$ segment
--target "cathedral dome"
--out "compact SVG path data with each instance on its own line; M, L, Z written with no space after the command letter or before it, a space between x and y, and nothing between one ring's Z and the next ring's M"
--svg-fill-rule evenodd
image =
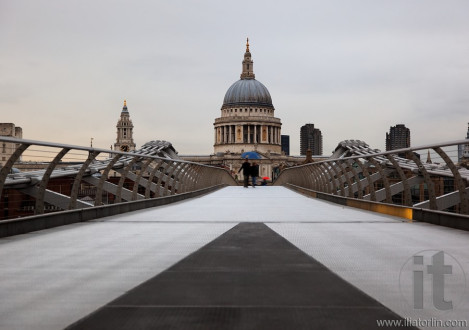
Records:
M275 110L273 106L271 96L267 88L260 82L256 80L253 68L254 63L252 59L252 55L249 49L249 40L247 39L240 80L234 82L227 90L224 97L223 104L220 110L221 116L215 119L214 126L215 132L214 153L218 155L230 154L234 154L246 156L245 151L254 151L249 155L249 159L259 159L258 157L264 159L263 154L281 155L281 119L274 117ZM267 173L271 173L270 169Z
M271 98L270 94L268 90L263 84L258 81L254 79L241 79L234 83L227 91L224 98L223 106L264 106L273 107Z

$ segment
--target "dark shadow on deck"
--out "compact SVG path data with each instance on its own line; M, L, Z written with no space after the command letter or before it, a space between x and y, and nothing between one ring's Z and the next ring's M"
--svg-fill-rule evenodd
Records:
M401 318L378 302L343 280L262 223L241 223L232 229L178 263L71 326L67 329L239 329L377 329L377 320L397 320Z

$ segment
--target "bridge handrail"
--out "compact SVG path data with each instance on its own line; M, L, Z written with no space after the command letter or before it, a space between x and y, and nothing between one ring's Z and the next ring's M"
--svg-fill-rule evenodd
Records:
M219 184L236 185L235 181L231 174L224 168L187 161L178 158L177 154L168 141L152 141L146 144L140 149L133 152L127 152L59 143L14 138L1 136L0 140L5 148L6 143L11 149L11 155L0 168L0 192L3 196L6 189L13 189L21 194L28 195L34 197L34 207L30 206L35 214L43 214L47 204L61 210L84 208L103 205L102 194L111 195L114 203L161 197L208 188ZM21 162L20 159L31 146L44 148L35 152L45 152L48 161L36 163ZM49 185L49 181L61 178L71 178L72 182L71 187L61 187L59 191L54 191ZM83 183L92 187L95 198L92 202L79 199L80 190ZM0 204L0 220L5 212L9 213L12 209L10 203L11 195L6 198L2 198ZM20 166L38 166L43 168L23 172L12 172L14 168ZM65 163L61 160L67 155L73 155L84 158L76 163ZM110 181L110 170L119 173L114 182ZM103 154L110 157L103 159L96 158ZM25 200L15 194L17 199Z
M36 140L22 139L4 136L0 136L0 141L18 144L23 144L40 146L45 147L65 148L83 151L104 153L113 154L125 155L133 158L136 155L145 156L145 154L141 153L133 152L126 152L114 150L99 148L89 147L74 145L58 143ZM181 163L186 163L198 165L220 169L220 168L212 165L202 164L180 159L176 159ZM146 157L150 158L159 159L169 159L164 157L152 155L146 155Z
M341 142L334 153L336 157L301 165L290 167L283 170L273 184L278 185L289 183L305 188L321 192L347 197L394 204L469 214L468 184L469 176L468 163L456 164L442 148L448 147L465 146L469 152L469 140L458 140L424 145L382 152L369 148L364 142L351 140ZM427 163L420 160L417 151L430 150L440 159L442 163ZM428 198L421 198L428 194ZM414 192L418 190L419 196Z

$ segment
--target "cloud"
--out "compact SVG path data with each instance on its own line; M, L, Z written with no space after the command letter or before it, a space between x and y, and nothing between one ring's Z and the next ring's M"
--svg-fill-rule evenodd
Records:
M241 1L228 3L210 0L196 2L144 1L82 1L73 3L54 0L39 4L32 0L17 1L5 0L0 11L0 37L5 47L0 53L2 77L0 83L0 104L9 110L2 120L20 123L26 136L42 140L61 138L72 144L87 144L91 133L97 146L107 147L115 141L115 125L119 117L123 99L127 99L130 113L135 125L135 137L140 145L152 139L170 140L177 150L186 153L213 153L213 120L219 116L224 93L239 77L246 36L250 38L256 76L270 91L284 133L291 135L292 153L299 153L299 128L310 121L323 131L325 153L330 152L341 139L362 139L375 148L384 149L384 137L390 126L403 122L411 131L413 144L464 137L466 131L469 79L469 24L467 17L468 1L375 1L369 0L291 1L287 4L274 1ZM67 130L71 118L78 125Z

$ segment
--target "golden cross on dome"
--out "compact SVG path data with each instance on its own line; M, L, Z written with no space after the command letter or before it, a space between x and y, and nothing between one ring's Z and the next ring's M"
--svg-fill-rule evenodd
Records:
M246 52L249 52L249 38L247 38L246 47Z

